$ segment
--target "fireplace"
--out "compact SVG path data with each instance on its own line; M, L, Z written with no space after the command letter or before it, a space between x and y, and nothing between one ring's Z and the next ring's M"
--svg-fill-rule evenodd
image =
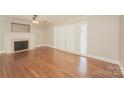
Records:
M8 54L11 53L17 52L22 50L26 50L33 49L34 43L34 37L32 33L13 33L11 34L5 34L4 39L5 52Z
M29 46L28 41L29 40L25 41L14 41L14 51L17 51L24 50L28 49L28 44Z

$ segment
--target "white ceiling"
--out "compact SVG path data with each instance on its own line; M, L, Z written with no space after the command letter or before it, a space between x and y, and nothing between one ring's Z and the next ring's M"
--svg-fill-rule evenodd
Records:
M79 17L81 15L38 15L39 18L37 19L41 22L45 20L49 22L50 23L54 23L65 20L76 17ZM32 21L32 19L33 15L4 15L1 17L11 18L16 19L25 20Z

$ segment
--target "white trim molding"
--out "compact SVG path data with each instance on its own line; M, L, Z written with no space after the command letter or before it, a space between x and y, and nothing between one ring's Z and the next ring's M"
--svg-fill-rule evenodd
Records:
M39 47L43 47L45 45L35 45L32 47L36 48Z
M59 48L57 48L53 46L48 45L44 45L44 46L56 49L58 49L58 50L70 53L78 55L82 55L80 53L70 50Z
M4 51L0 51L0 55L1 54L7 53Z
M85 55L85 56L96 59L107 62L120 65L120 61L111 59L109 58L99 56L88 54Z
M124 76L124 65L123 67L120 63L120 69L123 76Z
M57 49L62 51L67 52L78 55L87 57L96 59L110 63L120 65L120 61L111 59L109 58L99 56L88 54L83 54L73 51L63 49L57 48L53 46L48 45L44 45L44 46Z

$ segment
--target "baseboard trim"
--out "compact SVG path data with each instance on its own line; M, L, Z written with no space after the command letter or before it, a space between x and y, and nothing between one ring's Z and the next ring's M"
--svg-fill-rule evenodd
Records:
M124 68L121 64L120 66L120 69L123 76L124 78Z
M67 52L78 55L92 58L96 59L110 63L120 65L120 61L111 59L110 58L102 57L94 55L88 54L83 54L73 51L63 49L57 48L53 46L48 45L44 45L44 46L57 49L62 51Z
M0 54L2 54L7 53L5 51L1 51Z
M115 64L118 64L119 66L120 62L121 61L111 59L109 58L97 56L96 55L86 54L85 56L96 59L107 62Z
M58 48L54 47L55 46L44 45L44 46L56 49L58 49L58 50L70 53L78 55L82 55L80 53L70 50Z
M41 47L45 45L34 45L33 49L34 48Z

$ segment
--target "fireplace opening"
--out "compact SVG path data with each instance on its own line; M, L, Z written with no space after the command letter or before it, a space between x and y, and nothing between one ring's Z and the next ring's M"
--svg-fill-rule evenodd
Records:
M17 51L24 50L28 49L29 45L28 47L29 44L27 43L29 43L28 40L26 41L14 41L14 51Z

